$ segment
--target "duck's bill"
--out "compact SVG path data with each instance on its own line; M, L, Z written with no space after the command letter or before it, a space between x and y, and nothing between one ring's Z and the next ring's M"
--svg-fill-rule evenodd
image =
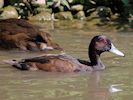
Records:
M112 43L111 45L111 49L109 51L117 55L125 57L123 56L125 56L124 53L123 53L116 48Z

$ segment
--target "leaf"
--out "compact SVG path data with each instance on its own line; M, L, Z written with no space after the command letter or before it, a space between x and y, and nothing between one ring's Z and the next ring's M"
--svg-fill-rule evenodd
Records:
M126 6L130 5L129 4L129 0L122 0L122 1L125 5Z

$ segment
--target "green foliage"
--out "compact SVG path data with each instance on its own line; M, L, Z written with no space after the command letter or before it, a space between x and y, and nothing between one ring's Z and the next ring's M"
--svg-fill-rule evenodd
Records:
M125 6L129 6L129 0L122 0L122 2L123 2Z

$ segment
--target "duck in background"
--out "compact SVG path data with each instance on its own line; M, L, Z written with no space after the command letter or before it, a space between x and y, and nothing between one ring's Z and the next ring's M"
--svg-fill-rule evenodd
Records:
M25 20L21 19L7 19L3 20L0 20L0 48L8 49L17 48L21 49L22 50L26 50L24 51L29 50L33 51L42 50L53 49L62 50L62 49L58 44L53 42L51 35L49 33L45 32L39 30L39 27L36 26L31 24Z
M19 61L14 60L8 61L10 60L5 60L4 62L9 64L21 70L42 70L50 72L77 72L84 71L82 72L91 71L102 70L106 68L100 59L100 55L104 52L108 52L108 51L116 54L120 56L124 56L124 54L122 52L115 48L115 47L111 41L110 39L103 35L99 35L94 37L93 38L90 43L88 50L89 49L88 55L89 53L90 62L78 59L75 58L69 55L65 54L44 54L46 55L36 57L23 59Z

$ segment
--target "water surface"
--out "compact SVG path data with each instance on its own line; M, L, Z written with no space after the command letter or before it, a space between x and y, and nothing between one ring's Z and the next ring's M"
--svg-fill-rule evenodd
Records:
M2 63L2 60L9 59L19 59L27 57L31 57L43 54L43 52L21 52L16 50L8 51L0 51L0 60L1 58L0 67L0 100L132 100L133 96L133 51L132 53L133 47L133 34L128 32L115 32L111 30L107 31L103 29L101 30L90 30L89 27L83 27L82 24L76 25L77 27L70 28L71 23L68 27L61 23L59 27L55 25L55 27L51 26L51 24L35 23L41 26L41 30L46 31L51 33L55 41L59 43L64 49L66 53L71 55L77 58L84 59L88 60L87 49L91 38L95 35L100 34L104 34L110 37L115 45L117 47L126 54L125 58L116 56L110 53L104 53L101 58L106 66L106 69L103 71L99 71L91 73L53 73L41 71L20 71L8 65ZM53 51L55 52L50 51L49 53L60 53L57 51Z

